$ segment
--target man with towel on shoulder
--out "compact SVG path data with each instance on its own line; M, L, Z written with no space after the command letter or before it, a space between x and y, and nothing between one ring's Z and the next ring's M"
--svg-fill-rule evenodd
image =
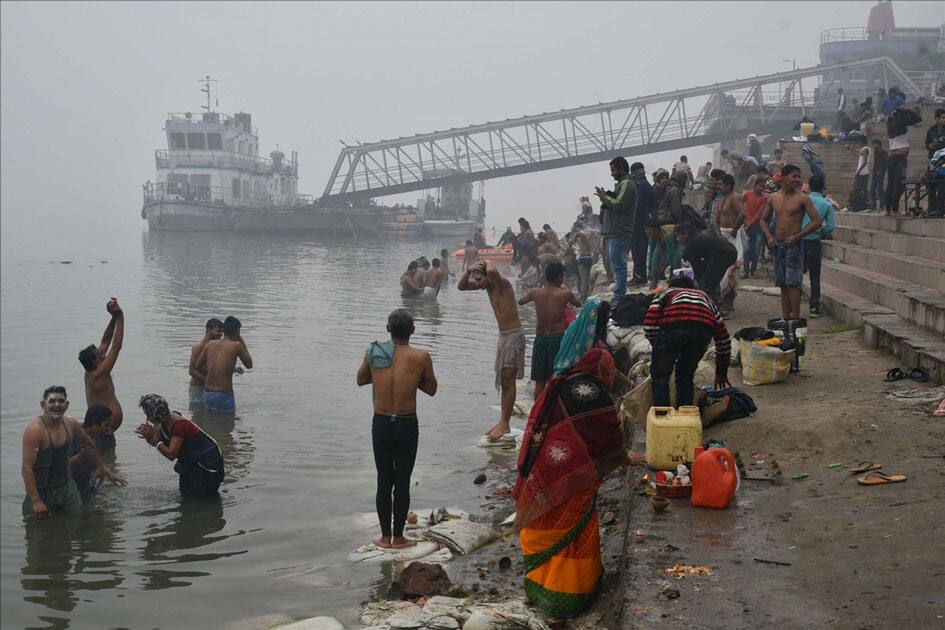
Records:
M409 338L415 331L413 318L406 309L395 309L388 317L387 328L391 335L391 342L371 342L357 374L357 385L373 384L373 400L372 441L377 477L376 506L382 535L373 543L382 548L402 548L414 546L416 542L403 536L410 500L410 479L415 461L418 443L418 420L416 412L416 393L418 389L431 397L437 392L437 383L429 353L409 345Z
M501 390L501 404L500 421L486 434L492 442L510 432L510 420L516 397L516 379L523 378L526 340L520 321L513 288L510 282L500 274L496 267L490 261L481 261L467 269L456 287L461 291L486 290L499 328L499 336L495 366L496 376L496 388Z

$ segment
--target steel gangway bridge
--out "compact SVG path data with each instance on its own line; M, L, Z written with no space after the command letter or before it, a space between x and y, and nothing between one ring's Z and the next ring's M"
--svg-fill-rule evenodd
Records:
M326 205L356 202L389 195L584 164L623 155L628 157L746 138L746 134L787 134L804 115L825 117L821 122L834 122L836 114L837 86L845 86L850 99L858 94L850 86L863 85L861 96L873 96L877 85L896 86L914 96L922 92L893 59L879 58L796 69L738 80L504 120L364 144L347 146L341 151L319 203Z

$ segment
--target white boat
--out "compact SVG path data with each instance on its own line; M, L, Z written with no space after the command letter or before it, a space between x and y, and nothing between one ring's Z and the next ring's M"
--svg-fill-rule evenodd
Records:
M208 76L203 82L208 104L201 113L169 113L164 125L168 148L155 151L156 177L144 184L141 217L148 221L149 229L179 231L234 230L240 231L325 233L355 236L376 234L380 227L380 212L375 208L325 208L316 206L311 196L298 194L298 159L295 150L288 156L277 148L266 158L259 156L259 138L250 113L241 112L231 116L213 110L210 97L211 80Z
M474 234L476 227L475 221L452 219L435 219L423 221L423 234L430 236L439 237L450 236L461 237L465 239L470 239Z

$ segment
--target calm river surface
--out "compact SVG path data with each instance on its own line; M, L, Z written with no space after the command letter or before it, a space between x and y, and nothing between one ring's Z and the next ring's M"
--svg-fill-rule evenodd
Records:
M377 528L358 528L355 515L372 511L375 479L370 440L371 393L355 385L355 373L368 341L387 338L385 316L395 307L409 307L418 322L414 343L432 353L441 390L434 399L419 395L421 434L412 505L456 505L475 512L482 499L470 476L488 457L472 443L496 421L493 367L496 327L485 294L457 292L454 282L434 304L401 299L397 280L407 261L422 254L430 258L453 240L332 244L294 237L205 234L151 233L139 230L103 235L107 251L40 242L38 249L8 242L2 266L2 415L2 628L150 628L253 627L280 615L296 618L328 613L353 622L360 602L391 577L382 565L349 565L344 558L354 548L374 535ZM81 514L25 523L19 511L25 493L19 471L22 428L38 411L43 388L54 383L68 387L72 415L81 419L86 410L78 350L99 340L108 318L103 307L109 295L118 295L127 319L124 347L113 375L126 418L117 436L116 470L130 481L127 487L108 486ZM235 420L195 417L221 444L229 469L218 501L181 503L172 465L132 433L142 417L136 405L140 394L159 393L187 415L188 352L209 317L238 316L256 367L235 380L238 414ZM533 329L533 310L522 312L526 329Z

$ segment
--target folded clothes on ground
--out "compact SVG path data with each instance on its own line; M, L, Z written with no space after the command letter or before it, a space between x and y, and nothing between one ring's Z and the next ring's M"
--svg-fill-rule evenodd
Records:
M516 449L520 447L524 436L524 430L516 428L511 428L509 433L506 434L494 441L490 441L486 435L480 437L476 444L478 447L485 448Z
M438 524L430 528L425 532L424 537L429 540L446 545L453 551L462 555L466 555L497 537L496 533L490 526L466 520L450 520Z

